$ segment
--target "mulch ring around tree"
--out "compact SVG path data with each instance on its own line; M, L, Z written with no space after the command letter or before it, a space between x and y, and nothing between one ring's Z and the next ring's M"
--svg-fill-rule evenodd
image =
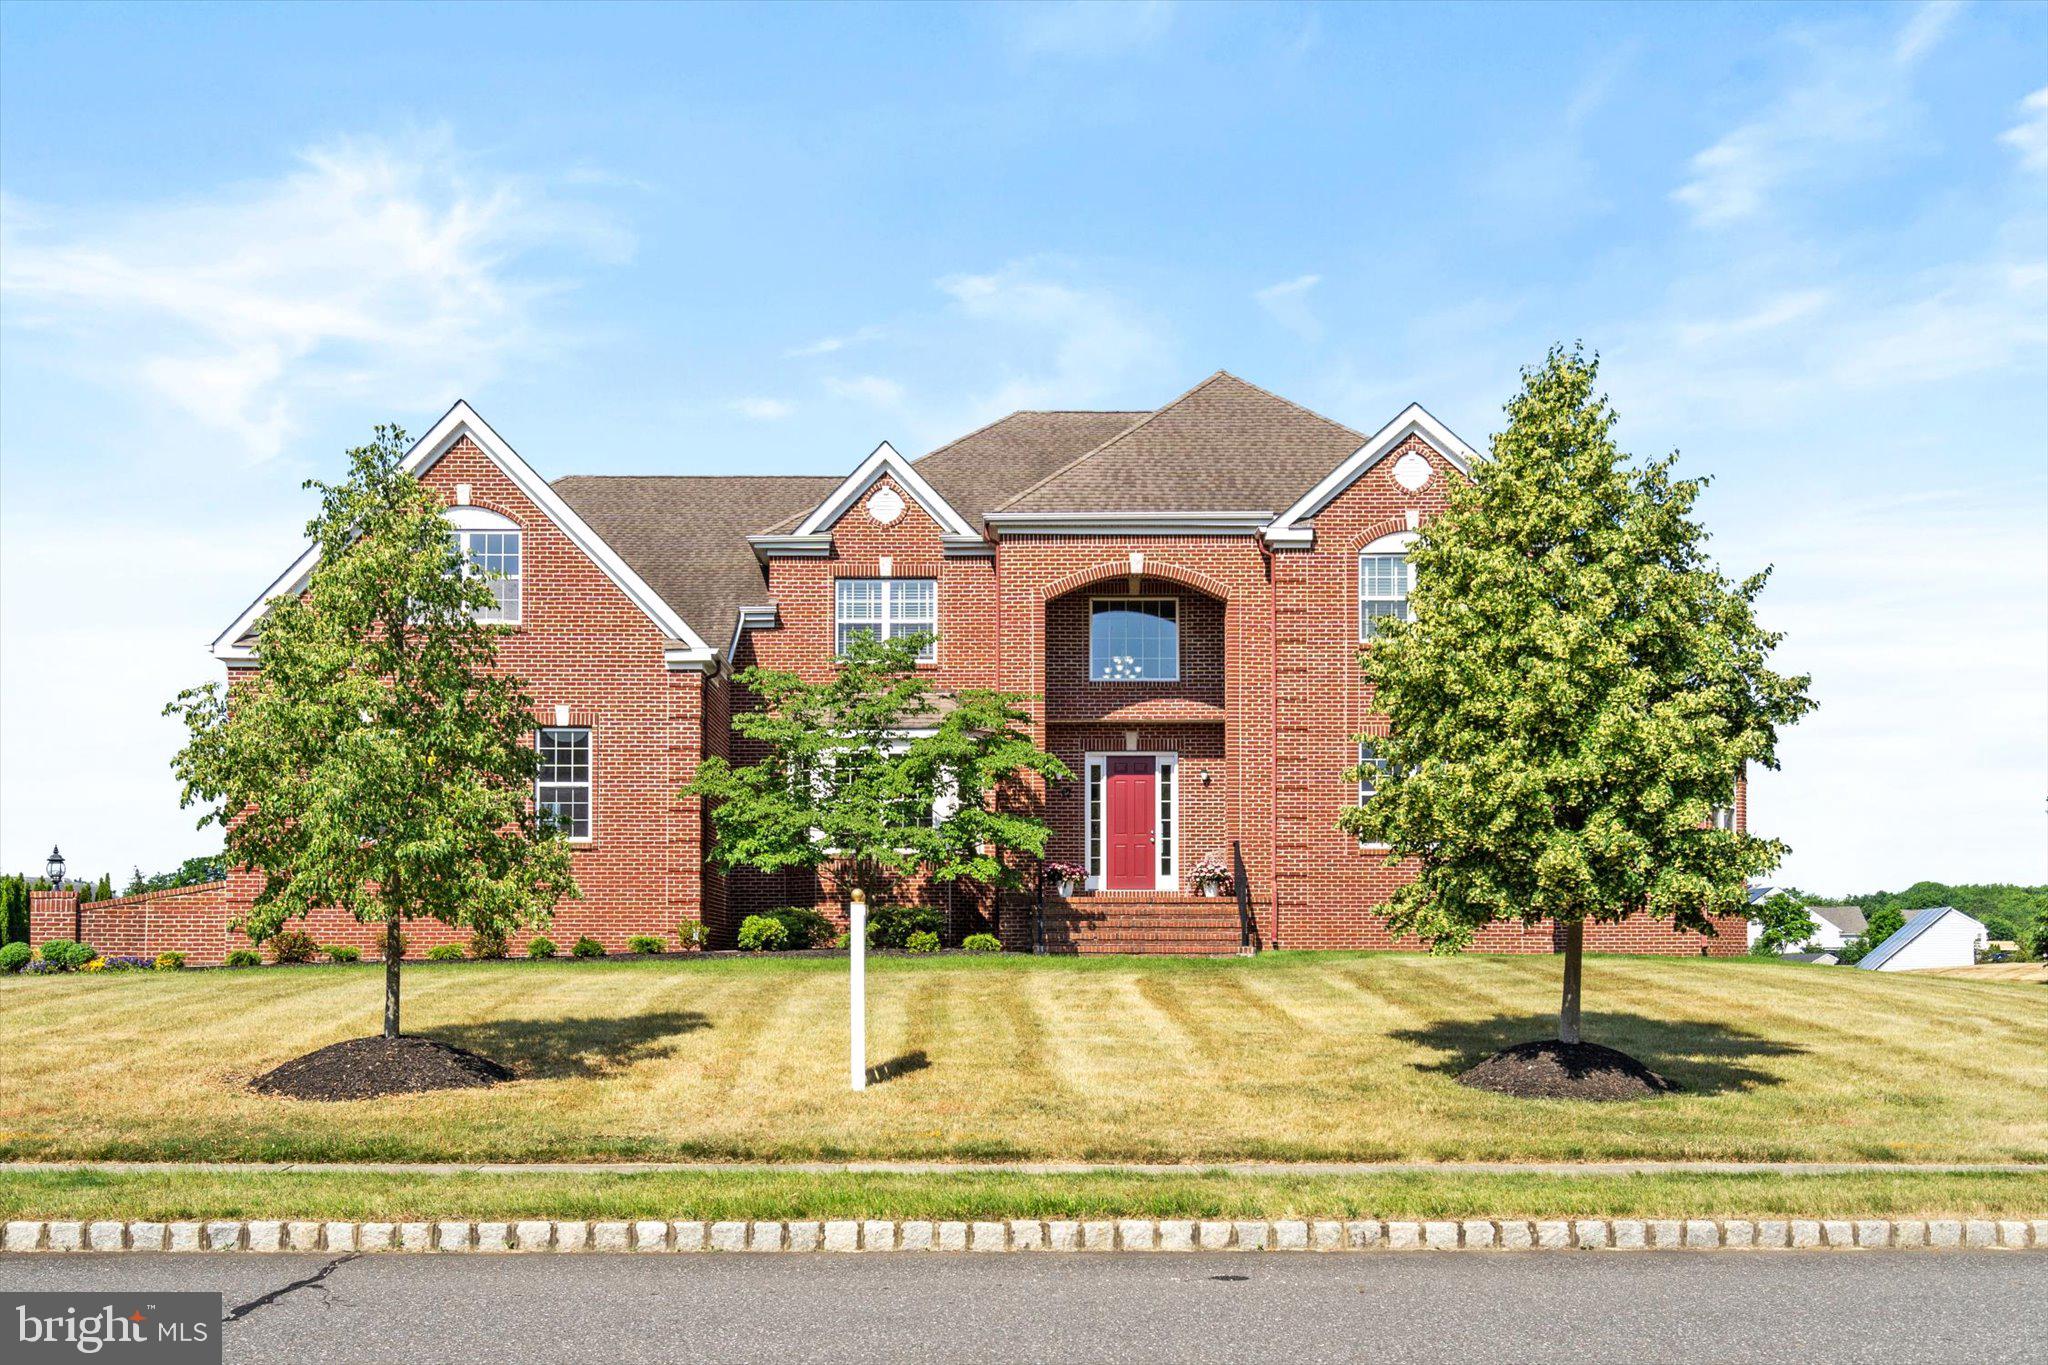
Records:
M251 1080L250 1088L262 1094L309 1100L354 1100L448 1089L489 1087L515 1078L513 1072L499 1063L459 1047L419 1037L387 1039L380 1036L352 1039L326 1046L285 1063Z
M1567 1044L1555 1041L1537 1041L1514 1045L1491 1056L1457 1078L1461 1085L1516 1097L1613 1101L1642 1099L1683 1089L1677 1082L1651 1071L1633 1058L1613 1049L1590 1043Z

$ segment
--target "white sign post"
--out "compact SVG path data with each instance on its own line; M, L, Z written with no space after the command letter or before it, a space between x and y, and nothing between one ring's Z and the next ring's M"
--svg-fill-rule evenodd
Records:
M867 908L863 890L854 889L849 906L850 1002L850 1034L849 1077L852 1091L864 1091L867 1084L867 1069L865 1065L865 952L867 932Z

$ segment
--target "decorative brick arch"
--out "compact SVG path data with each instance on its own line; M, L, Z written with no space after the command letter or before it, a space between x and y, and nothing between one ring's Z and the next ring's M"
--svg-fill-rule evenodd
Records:
M1382 519L1365 527L1352 537L1347 548L1354 553L1376 540L1392 535L1410 532L1412 528L1408 524L1405 514Z
M523 532L530 529L529 519L519 514L509 507L477 498L472 494L471 501L464 503L447 502L443 508L444 513L457 511L467 508L474 508L503 517Z
M1171 563L1156 562L1147 554L1141 578L1169 581L1193 589L1226 603L1231 597L1229 589L1219 580L1201 572ZM1046 586L1040 593L1041 601L1049 601L1096 582L1131 576L1129 558L1097 564L1067 575Z

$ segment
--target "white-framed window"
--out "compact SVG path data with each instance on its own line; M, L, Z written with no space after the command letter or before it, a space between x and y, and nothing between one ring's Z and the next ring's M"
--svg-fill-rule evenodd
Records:
M1358 744L1357 755L1359 771L1356 800L1358 806L1363 807L1378 795L1383 774L1390 770L1387 760L1379 756L1376 747L1370 742L1362 741ZM1384 849L1387 845L1360 838L1359 844L1362 849Z
M1736 827L1736 811L1732 804L1714 806L1711 810L1710 819L1711 827L1718 830L1733 831Z
M584 727L549 727L539 730L537 744L541 759L536 782L536 808L549 813L571 841L586 841L594 836L594 755L591 729Z
M854 633L863 633L884 640L918 634L931 635L916 656L920 662L935 662L937 624L936 579L869 579L843 578L836 581L836 651L843 656Z
M1374 638L1378 622L1385 619L1413 620L1410 596L1414 580L1408 552L1414 534L1403 532L1377 539L1364 547L1359 554L1359 640L1364 643Z
M1163 885L1172 886L1176 867L1174 843L1177 804L1176 777L1177 764L1173 756L1161 755L1156 762L1155 769L1159 803L1157 837L1159 856L1158 872Z
M1178 681L1180 672L1177 600L1170 598L1098 598L1091 600L1090 635L1090 680L1098 682L1133 682Z
M479 621L516 624L521 620L521 591L523 571L522 536L517 524L500 514L472 506L451 507L445 515L453 527L451 538L467 575L484 578L496 603L478 614Z

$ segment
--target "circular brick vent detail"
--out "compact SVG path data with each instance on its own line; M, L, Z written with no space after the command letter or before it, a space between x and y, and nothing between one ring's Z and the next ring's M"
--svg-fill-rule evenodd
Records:
M1411 450L1398 460L1393 471L1393 478L1405 489L1416 492L1427 484L1432 475L1432 466L1426 457Z
M905 510L905 501L893 488L885 487L875 493L866 504L867 511L874 520L885 525L893 524L900 518Z

